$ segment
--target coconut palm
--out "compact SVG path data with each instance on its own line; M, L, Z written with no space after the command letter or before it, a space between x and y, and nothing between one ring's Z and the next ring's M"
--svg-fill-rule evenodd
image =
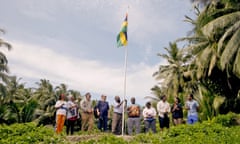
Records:
M187 61L189 57L188 55L184 55L183 51L182 51L178 48L176 43L169 43L169 48L165 48L165 50L169 53L165 54L159 54L157 55L167 60L168 64L166 65L160 65L159 70L152 75L159 81L162 90L165 90L164 93L171 98L178 95L179 92L182 92L183 88L184 79L183 78L183 72L186 70L184 65Z
M8 61L7 58L4 53L0 51L0 78L3 82L7 82L9 77L8 77L7 73L9 72L7 65ZM11 45L0 37L0 47L5 47L9 50L11 50ZM5 34L5 31L2 29L0 29L0 35L3 34Z
M49 80L43 79L41 79L40 82L37 82L38 88L35 90L34 94L34 98L38 101L39 105L39 107L37 110L38 120L39 124L44 124L53 123L54 120L55 108L54 106L56 102L58 99L58 95L55 94L55 91L52 85Z
M191 23L195 25L194 34L189 37L181 39L190 41L188 47L183 48L192 55L193 60L190 62L192 79L196 79L200 81L210 92L213 89L208 84L209 81L213 82L215 86L221 87L219 92L226 97L225 102L225 108L230 108L227 110L236 110L233 106L233 102L235 103L240 86L235 84L240 82L239 74L240 60L240 33L239 29L240 23L240 15L239 11L240 7L240 2L233 0L222 0L209 3L204 10L200 13L195 21L188 19Z

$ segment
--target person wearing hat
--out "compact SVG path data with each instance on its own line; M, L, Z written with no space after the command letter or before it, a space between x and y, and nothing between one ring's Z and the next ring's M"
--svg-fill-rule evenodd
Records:
M108 114L109 109L109 105L107 101L106 100L107 96L103 94L102 96L101 94L101 100L98 102L97 107L97 112L99 121L98 122L98 129L102 131L107 131L107 126L108 118L109 112Z
M55 105L56 111L56 133L58 134L62 132L64 125L66 117L67 109L67 104L65 100L65 95L63 94L61 94L58 101L57 101Z

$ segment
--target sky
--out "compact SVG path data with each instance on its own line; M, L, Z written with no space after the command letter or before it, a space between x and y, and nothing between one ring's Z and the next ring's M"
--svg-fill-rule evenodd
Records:
M7 57L9 62L10 74L22 79L20 82L25 83L27 87L36 87L36 83L43 79L47 79L55 86L63 83L67 85L69 89L73 89L78 91L83 95L87 92L91 92L94 99L100 99L101 94L107 95L107 100L111 103L117 94L124 99L124 77L125 49L128 49L126 76L126 99L128 100L132 97L136 97L137 103L144 105L148 100L143 97L153 96L150 89L158 83L151 75L162 65L167 62L156 54L161 53L166 53L165 48L172 42L178 38L186 36L193 27L188 23L184 22L184 15L193 16L193 7L189 0L20 0L0 0L0 27L6 31L6 34L0 36L11 44L13 48L10 52L2 49ZM116 43L116 38L128 10L128 46L117 48Z

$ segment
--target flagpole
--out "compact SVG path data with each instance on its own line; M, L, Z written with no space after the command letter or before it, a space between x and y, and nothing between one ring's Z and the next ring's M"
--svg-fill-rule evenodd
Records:
M127 63L128 53L128 49L126 45L125 50L125 56L124 71L124 95L123 99L124 97L123 102L123 106L122 121L122 137L124 135L124 131L125 117L125 110L126 100L125 102L126 98L126 83L127 85L126 81L127 67Z

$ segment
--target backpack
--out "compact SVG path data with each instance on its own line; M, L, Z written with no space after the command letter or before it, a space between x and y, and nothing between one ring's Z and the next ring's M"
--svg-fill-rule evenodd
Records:
M94 115L94 116L96 119L100 117L99 116L97 112L98 107L96 106L95 106L93 111Z

